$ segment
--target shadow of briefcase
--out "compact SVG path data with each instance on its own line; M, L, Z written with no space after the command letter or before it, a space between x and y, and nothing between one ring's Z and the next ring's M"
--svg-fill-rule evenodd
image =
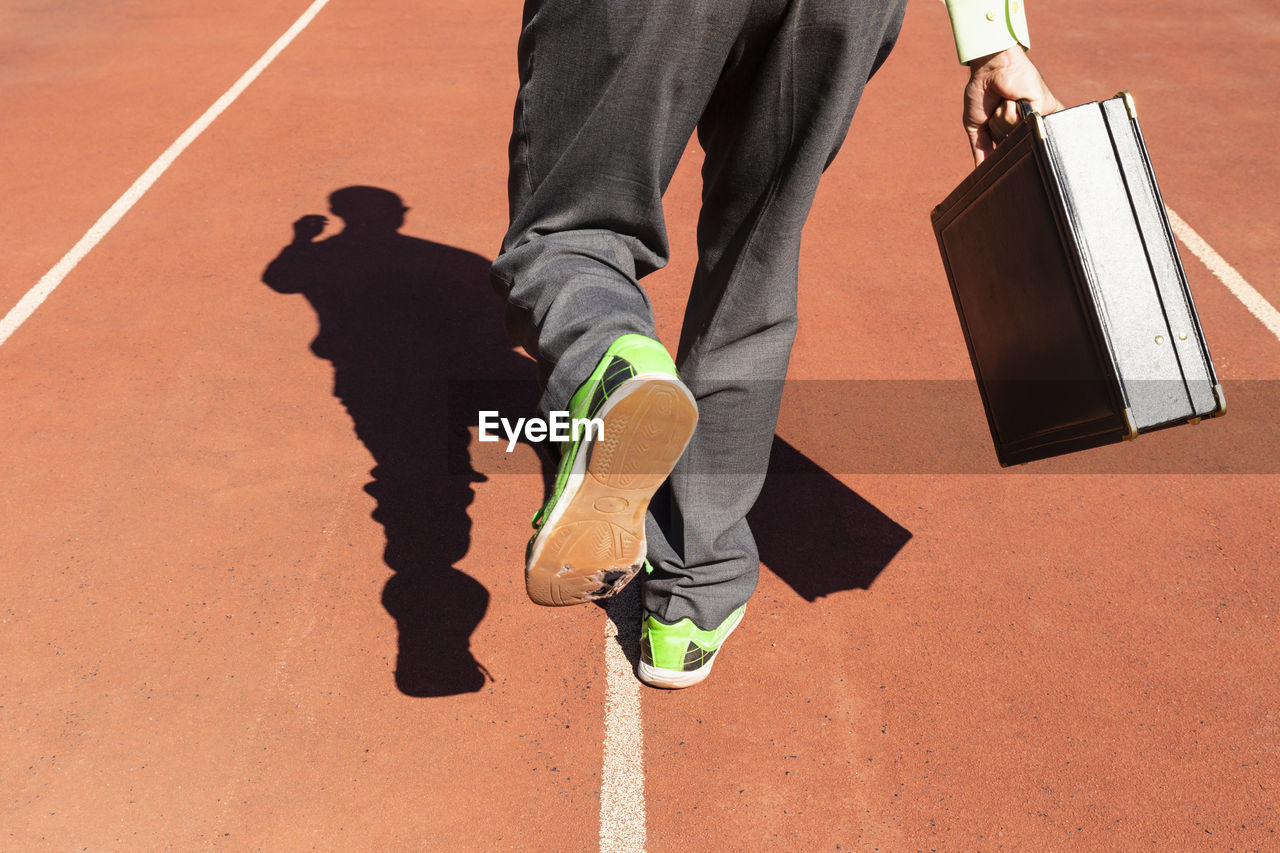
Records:
M1139 434L1224 413L1226 404L1200 326L1128 92L1042 117L1020 101L1022 118L996 150L933 211L932 221L1001 466L1011 465L1134 438Z

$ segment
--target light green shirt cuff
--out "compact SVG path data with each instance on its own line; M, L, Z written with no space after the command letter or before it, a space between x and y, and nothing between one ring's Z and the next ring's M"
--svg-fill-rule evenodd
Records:
M951 22L959 59L962 63L1009 48L1016 43L1029 49L1030 43L1023 0L945 0Z

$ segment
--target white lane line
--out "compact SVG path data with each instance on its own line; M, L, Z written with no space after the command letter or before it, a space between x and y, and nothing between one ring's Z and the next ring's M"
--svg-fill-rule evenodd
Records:
M604 749L600 795L600 853L643 853L646 842L646 818L644 798L644 749L640 699L640 687L626 653L627 648L638 654L640 603L638 599L638 583L633 583L629 588L606 602L607 617L605 635L606 687Z
M1173 232L1187 247L1276 338L1280 340L1280 311L1270 304L1262 294L1254 288L1192 228L1170 208L1165 207Z
M243 76L165 150L49 272L44 275L0 321L0 344L4 343L35 311L75 267L123 217L188 146L249 86L313 19L330 0L316 0Z

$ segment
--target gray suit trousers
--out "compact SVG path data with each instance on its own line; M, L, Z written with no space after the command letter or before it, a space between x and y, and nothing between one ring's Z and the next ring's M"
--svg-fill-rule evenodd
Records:
M797 268L802 230L820 179L846 134L864 85L888 55L901 24L905 0L527 0L518 54L520 83L510 148L510 227L491 272L495 286L507 299L507 332L538 360L544 412L563 408L615 338L630 333L654 336L653 308L638 280L669 260L661 197L694 130L705 152L697 270L690 290L676 360L682 378L698 400L700 423L682 460L651 503L646 532L653 571L644 584L644 609L669 623L687 617L704 629L714 628L749 598L756 584L760 560L745 517L763 485L796 323Z

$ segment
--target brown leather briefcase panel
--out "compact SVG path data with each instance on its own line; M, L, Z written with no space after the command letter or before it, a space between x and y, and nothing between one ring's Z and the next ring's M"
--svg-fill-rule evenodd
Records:
M933 211L933 224L1000 463L1010 465L1138 437L1141 433L1222 414L1226 404L1203 336L1129 95L1123 92L1114 99L1082 105L1043 117L1029 111L998 148Z

